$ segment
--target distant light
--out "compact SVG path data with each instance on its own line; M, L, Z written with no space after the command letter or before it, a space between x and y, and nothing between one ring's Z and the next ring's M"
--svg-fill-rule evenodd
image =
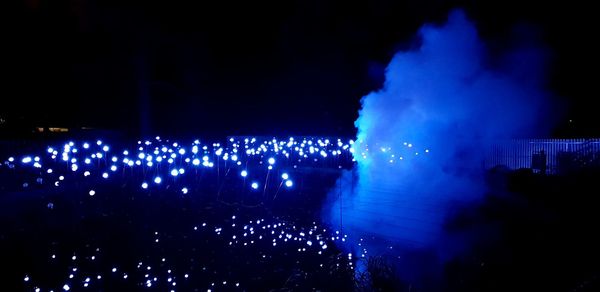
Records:
M241 172L241 176L243 177L246 177L248 174L246 170L242 170Z
M271 157L271 158L268 159L268 163L272 165L275 163L275 159Z
M282 177L282 179L286 180L290 177L289 176L287 173L283 173L281 177Z
M251 184L251 186L253 189L257 189L258 187L258 183L254 182Z
M51 174L53 171L50 167L47 171L48 174Z
M72 163L71 168L73 172L77 171L78 168L77 164L73 164Z
M63 286L63 290L68 291L70 290L70 286L66 284Z
M84 174L85 178L86 177L90 175L90 172L89 171L85 171Z
M145 182L144 181L141 185L141 186L143 189L147 189L148 188L148 184Z
M106 179L107 177L108 179L108 172L107 174L106 172L102 174L102 177Z
M117 167L114 165L112 165L110 169L112 170L110 171L114 171L113 172L117 170Z
M22 159L23 164L24 163L30 163L32 160L32 158L28 156Z
M176 176L180 173L175 169L174 169L172 170L171 170L170 174L175 177Z
M196 159L192 159L194 160L192 161L193 165L198 166L200 164L200 160L198 158L194 158Z
M91 159L89 158L87 158L84 160L85 164L90 164L91 163Z
M83 146L84 149L88 149L89 148L89 144L88 143L84 143Z
M123 150L123 155L128 155L129 153L126 149L124 152Z
M162 180L160 177L156 177L154 180L154 181L156 184L160 184Z
M183 194L187 194L188 193L188 189L184 187L185 188L181 188L183 189L181 190Z
M143 153L139 153L138 156L139 159L144 159L145 158L145 154Z
M94 196L95 195L95 191L94 190L90 190L89 193L90 196Z
M293 184L294 183L290 180L287 180L285 183L285 184L287 187L291 187Z
M181 155L185 154L185 149L181 148L182 149L179 149L178 153Z
M104 152L108 152L109 151L109 147L105 145L102 149Z
M184 174L185 172L184 168L180 168L179 170L179 174Z
M14 162L14 157L9 157L8 160L10 162Z

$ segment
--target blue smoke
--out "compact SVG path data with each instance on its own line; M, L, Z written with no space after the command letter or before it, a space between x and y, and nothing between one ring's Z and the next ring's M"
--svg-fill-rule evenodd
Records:
M499 139L517 137L534 137L544 132L549 125L546 114L549 94L544 89L544 64L547 54L532 44L520 44L501 56L490 57L474 26L459 9L450 13L446 24L439 26L425 25L419 30L420 46L416 50L398 52L387 66L384 87L365 96L361 100L362 107L355 123L358 133L353 148L357 165L354 170L344 173L330 194L333 203L326 207L326 219L334 225L343 227L344 232L356 238L376 237L382 242L394 242L407 249L432 248L441 253L451 254L457 251L444 232L444 225L456 209L478 203L485 192L482 167L484 151L491 143ZM375 243L363 243L357 253L367 246L370 254L376 254L386 246Z

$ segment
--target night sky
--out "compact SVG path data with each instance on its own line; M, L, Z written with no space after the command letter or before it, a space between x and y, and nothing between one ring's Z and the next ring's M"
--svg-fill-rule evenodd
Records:
M395 52L419 46L414 33L426 22L443 23L451 9L461 7L474 22L491 53L503 51L517 39L534 42L547 48L551 56L548 66L548 87L556 96L558 107L566 109L553 135L561 137L600 136L600 124L594 104L598 97L597 74L598 52L595 10L588 4L518 1L340 1L318 0L260 2L256 1L127 1L100 1L82 0L60 1L27 0L4 4L2 44L2 92L0 114L6 128L21 128L25 125L83 127L119 130L140 135L165 134L172 135L287 134L353 135L361 97L382 86L385 68Z

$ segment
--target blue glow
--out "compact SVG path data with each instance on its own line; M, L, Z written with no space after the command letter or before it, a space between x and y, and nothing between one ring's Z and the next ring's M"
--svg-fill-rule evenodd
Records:
M30 163L32 160L32 158L28 156L26 158L25 156L22 160L22 163Z
M83 146L84 149L88 149L89 148L89 144L88 143L84 143Z
M385 71L383 87L363 97L358 119L354 122L358 132L350 150L357 163L354 170L344 172L328 196L335 202L326 208L325 220L336 226L340 226L342 214L344 231L359 236L373 234L384 240L397 242L404 247L437 249L448 248L451 244L444 244L447 235L444 230L445 221L454 207L478 203L484 192L484 181L480 167L484 155L481 150L497 139L536 134L552 126L539 113L544 114L547 105L543 82L543 54L534 50L528 53L527 66L514 66L522 63L509 60L516 54L508 53L502 65L490 72L489 59L474 27L461 11L453 11L445 25L426 25L419 30L419 47L410 51L401 51L394 56ZM364 247L381 254L380 246L363 243ZM338 199L340 192L343 196L342 202Z
M271 157L271 158L268 159L268 163L271 165L273 165L275 163L275 159Z
M154 183L159 184L162 182L162 181L161 177L155 177L154 182Z
M170 174L175 177L176 176L179 174L178 170L174 169L172 170L171 170Z
M252 189L257 189L259 185L258 184L257 182L253 182L251 185Z
M242 170L241 172L241 176L244 177L245 177L249 174L248 173L246 170Z
M108 172L107 174L106 172L102 174L102 177L106 179L107 179L109 175L108 176Z
M145 182L144 181L141 185L141 186L143 189L147 189L148 188L148 184ZM156 183L156 180L155 181Z
M283 180L287 180L289 177L289 175L287 173L283 173L281 176Z
M192 164L196 166L198 166L200 164L200 160L198 158L194 158L196 159L193 159Z
M291 187L293 186L293 182L290 180L286 180L285 183L286 187Z

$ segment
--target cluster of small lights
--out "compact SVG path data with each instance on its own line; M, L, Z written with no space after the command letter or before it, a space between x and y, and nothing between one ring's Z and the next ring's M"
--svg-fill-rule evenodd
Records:
M48 146L42 155L25 155L8 157L0 167L30 170L38 186L47 183L51 188L62 187L64 181L79 181L87 178L91 184L108 182L115 179L126 180L139 187L141 191L164 190L174 184L179 193L187 196L194 195L199 186L189 182L204 172L218 173L219 179L228 176L239 181L227 183L244 188L250 193L266 192L271 184L277 189L271 197L276 198L282 189L294 193L294 177L298 178L302 175L297 171L299 167L351 168L356 162L355 158L368 159L369 146L350 140L346 142L339 139L308 138L268 139L252 137L235 137L228 139L226 143L201 143L198 139L189 145L156 138L152 140L140 141L131 148L118 150L102 141L77 143L69 142L59 147ZM244 248L266 242L274 249L286 246L300 253L313 253L320 256L332 246L347 242L348 236L330 230L315 223L307 228L275 218L263 218L238 224L234 215L230 225L222 224L211 225L205 222L194 227L190 232L206 232L223 240L232 248ZM142 281L138 284L145 287L165 285L171 289L176 288L176 280L186 280L200 276L198 272L174 266L155 274L151 265L144 266L141 261L134 269L118 268L122 264L116 263L105 273L94 275L78 273L81 268L73 264L61 288L66 291L80 287L88 287L112 275L116 275L123 280ZM221 279L208 286L208 291L241 287L239 279ZM394 152L390 147L379 147L380 151L393 163L403 160L405 156ZM106 194L98 187L87 189L90 201ZM32 275L28 274L22 279L36 291L42 291L32 279ZM154 233L153 244L161 244L166 235ZM342 262L352 269L354 260L351 254ZM266 251L261 251L261 258L266 259L273 257ZM361 258L368 252L358 243ZM21 183L23 188L29 188L32 180ZM412 151L415 147L409 143L404 143L405 148ZM85 257L88 261L95 262L97 255ZM54 204L49 202L48 209L54 208ZM72 261L76 262L77 257L73 254ZM430 153L427 148L422 153ZM419 151L414 151L414 155L419 155ZM162 258L160 262L165 263L166 259ZM318 266L323 269L323 262Z

